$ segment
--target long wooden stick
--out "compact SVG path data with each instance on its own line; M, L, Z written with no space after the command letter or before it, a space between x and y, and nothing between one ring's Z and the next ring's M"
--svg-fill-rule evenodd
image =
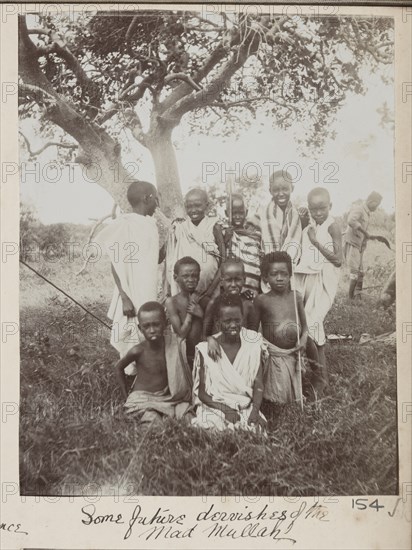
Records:
M295 313L297 325L297 342L298 348L300 348L300 327L298 311L297 305L296 290L296 284L294 268L294 263L292 259L292 275L293 287L294 303ZM300 407L303 412L303 405L302 382L302 377L301 358L301 354L300 349L298 349L298 356L297 369L299 389L299 395Z

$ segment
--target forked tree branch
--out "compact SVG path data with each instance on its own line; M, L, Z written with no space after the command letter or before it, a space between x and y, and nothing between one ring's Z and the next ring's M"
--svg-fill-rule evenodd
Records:
M54 146L60 147L68 149L75 149L79 146L76 144L71 144L62 142L50 141L45 143L41 148L37 150L33 150L29 141L22 131L19 130L19 133L23 138L30 156L30 158L38 156L40 154L49 147Z

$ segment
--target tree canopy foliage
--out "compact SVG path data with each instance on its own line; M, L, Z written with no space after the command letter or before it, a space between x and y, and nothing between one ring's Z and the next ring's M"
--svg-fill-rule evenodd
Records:
M344 103L348 93L364 93L364 69L372 72L382 65L393 62L393 20L388 18L333 17L311 17L279 15L215 14L207 16L195 11L153 11L133 13L105 12L74 18L37 17L35 28L29 28L22 17L20 27L20 102L23 116L33 116L35 104L46 128L50 121L61 128L79 144L77 161L84 164L97 161L104 169L100 183L119 201L125 186L125 171L114 185L109 163L121 163L121 149L127 147L124 134L150 150L153 158L162 208L167 215L176 215L181 207L181 194L178 169L172 143L172 132L184 116L198 132L231 135L254 121L258 110L265 112L277 127L287 128L297 121L306 122L300 141L308 148L321 148L326 138L331 136L330 120Z

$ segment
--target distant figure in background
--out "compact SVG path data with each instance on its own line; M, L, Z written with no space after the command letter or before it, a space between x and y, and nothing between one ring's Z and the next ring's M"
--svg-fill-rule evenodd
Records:
M293 263L296 264L300 258L302 229L301 222L298 210L292 204L290 198L293 191L292 176L283 170L275 172L271 175L269 189L272 196L271 200L267 205L263 205L248 221L259 229L261 234L261 244L263 253L266 254L276 251L286 251L291 258ZM270 291L269 286L263 290Z
M184 381L184 374L176 372L177 368L185 368L180 364L175 363L175 354L169 353L164 334L166 326L166 316L162 305L156 302L149 302L142 305L138 312L139 327L144 337L142 342L132 347L124 357L120 359L116 365L116 374L122 394L126 401L124 405L127 413L137 413L140 424L147 425L159 421L165 416L180 418L190 409L190 390L187 384L182 384L173 392L173 388L176 384L176 378L180 376ZM137 374L130 393L128 394L124 373L126 368L132 363L136 366Z
M195 259L201 266L200 277L197 292L201 295L211 296L217 287L219 280L219 266L225 253L225 249L222 230L216 217L210 217L206 216L209 202L207 193L203 189L197 188L189 191L185 197L185 207L188 218L175 220L172 227L167 244L166 259L166 275L171 291L172 296L180 291L177 281L173 277L174 266L180 258L189 256Z
M379 305L383 306L385 309L389 307L395 302L396 296L396 271L394 270L390 275L385 284L380 295L379 301Z
M226 257L230 257L235 258L243 264L245 279L241 292L243 296L249 299L253 299L260 291L260 263L262 255L260 233L251 226L249 230L245 228L245 223L247 215L247 209L242 195L234 192L231 196L231 205L229 196L226 205L226 215L229 220L229 227L225 230Z
M127 198L134 212L121 214L114 221L109 224L96 236L95 240L107 254L111 261L111 268L115 283L115 287L111 304L107 315L113 322L110 342L117 350L121 357L133 346L144 339L139 329L136 313L143 303L157 299L157 281L158 265L164 257L163 249L159 253L159 237L156 222L152 216L158 206L158 198L156 188L150 183L143 181L136 181L131 183L127 191ZM135 370L132 365L125 374L135 375Z
M376 211L382 200L382 196L374 190L363 203L352 205L347 219L348 227L344 236L344 254L346 263L350 270L349 296L350 300L354 298L356 288L362 289L364 276L363 257L369 235L367 231L369 224L371 213Z
M318 394L328 382L327 366L324 350L326 339L324 327L324 321L327 314L332 307L337 290L342 262L342 234L340 226L330 214L331 202L328 190L324 188L318 187L311 190L308 195L308 207L310 215L310 222L303 231L302 240L302 255L299 263L295 270L296 289L302 294L309 334L307 352L308 358L313 360L315 367L313 371L314 376L312 385ZM314 342L317 349L313 349Z

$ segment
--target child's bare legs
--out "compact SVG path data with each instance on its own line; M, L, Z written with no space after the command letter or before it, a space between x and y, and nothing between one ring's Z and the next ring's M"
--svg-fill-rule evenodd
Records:
M310 394L314 391L316 395L309 395L309 399L315 399L327 384L326 361L324 351L324 346L319 346L309 337L307 341L306 354L310 364L311 370L310 378L311 390Z

